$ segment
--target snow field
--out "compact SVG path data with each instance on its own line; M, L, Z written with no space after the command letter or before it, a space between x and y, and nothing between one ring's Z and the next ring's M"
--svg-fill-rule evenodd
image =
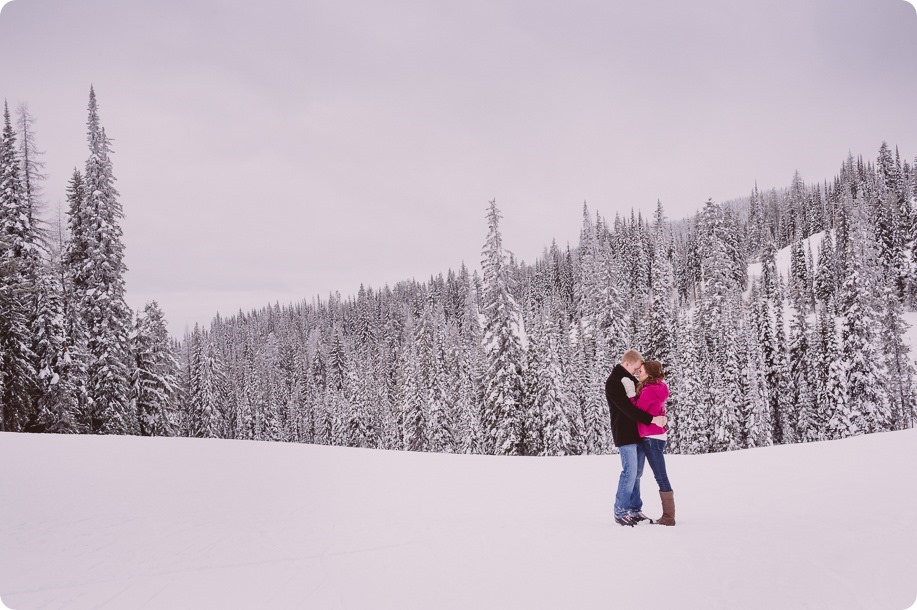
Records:
M695 456L666 456L676 498L678 526L615 526L610 512L620 466L617 455L558 458L516 458L406 453L319 446L194 439L0 434L0 595L9 608L482 608L908 608L917 596L917 531L912 467L917 457L917 429L834 441ZM655 484L648 469L642 482L647 515L661 514Z

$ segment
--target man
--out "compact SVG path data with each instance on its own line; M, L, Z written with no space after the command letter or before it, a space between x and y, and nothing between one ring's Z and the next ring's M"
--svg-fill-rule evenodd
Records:
M637 427L637 422L665 426L667 418L663 416L654 417L648 413L634 406L629 397L638 383L635 375L643 363L643 356L635 350L628 350L622 357L621 362L614 367L605 384L605 395L609 405L613 440L619 451L622 464L622 472L619 479L614 508L615 521L623 526L633 526L647 518L641 513L642 505L639 484L645 461L645 456Z

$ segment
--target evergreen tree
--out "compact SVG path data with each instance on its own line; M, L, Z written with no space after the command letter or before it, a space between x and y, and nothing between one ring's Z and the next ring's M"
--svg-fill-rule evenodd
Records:
M428 394L429 406L429 433L431 451L443 453L453 453L455 449L454 424L454 398L449 391L445 358L445 312L441 303L429 303L432 310L429 320L429 351L430 360Z
M759 297L757 284L753 284L740 345L745 345L740 382L741 413L740 418L742 425L741 435L745 446L751 448L772 445L772 431L769 389L767 383L767 366L759 339L763 336L767 340L770 336L766 329L762 327L763 310L764 306Z
M816 370L810 338L810 331L806 311L807 301L801 279L796 275L792 297L793 310L790 325L789 350L789 377L791 384L788 390L791 395L791 410L795 415L796 428L794 438L803 442L818 440L819 424L812 384L812 371Z
M138 433L137 419L130 411L129 397L128 342L131 313L124 300L124 249L121 239L122 233L119 222L123 215L117 192L114 187L110 141L101 125L95 94L91 88L90 94L88 128L89 156L82 179L83 200L79 202L70 223L72 241L65 258L74 298L81 315L87 338L88 362L87 379L90 407L89 423L91 433Z
M711 451L731 451L741 447L741 438L743 434L741 419L743 408L743 397L741 393L743 386L742 369L738 347L739 333L728 333L726 337L724 352L724 363L722 371L712 371L709 384L717 393L711 405L711 423L713 427L710 437Z
M473 277L469 276L463 265L463 281L465 285L465 300L456 358L458 362L460 395L459 404L459 432L457 439L459 450L464 453L482 453L481 408L483 401L483 387L482 383L484 362L483 339L483 332L478 304L476 284Z
M834 328L833 316L829 316L826 321L830 328L826 334L825 358L828 366L825 389L819 395L818 400L819 410L822 414L826 424L825 437L832 439L838 439L856 435L862 433L852 418L849 406L849 393L847 381L849 376L848 367L848 361L843 358L843 354L837 340Z
M207 336L196 323L191 339L190 382L189 396L191 415L191 432L193 436L204 438L218 438L222 436L223 425L219 392L222 380L222 369L212 352Z
M490 201L488 216L489 233L482 254L482 264L484 276L483 312L485 318L484 331L484 346L487 365L483 381L485 397L482 425L485 450L490 454L517 455L521 452L522 428L525 417L523 411L523 397L524 385L522 374L524 359L523 332L521 310L512 295L512 276L508 267L499 229L500 214L494 201Z
M655 223L655 232L653 246L650 304L649 335L644 351L645 356L658 360L667 366L673 364L674 342L673 330L675 305L673 297L674 271L669 254L671 247L671 238L665 228L667 224L660 202L658 202Z
M85 404L85 389L82 385L80 361L81 353L73 354L69 346L59 276L50 269L40 275L37 293L36 316L32 324L32 334L39 381L36 394L37 418L37 430L58 433L82 432L81 420L81 406Z
M886 368L889 373L886 386L887 395L890 402L888 427L894 429L904 429L913 425L912 418L914 364L909 356L910 349L904 338L908 327L904 319L901 303L896 289L887 285L880 296L880 303L884 304L881 310L881 324L879 328L879 338L885 347Z
M669 420L669 429L675 432L678 450L683 453L694 454L707 452L710 446L710 415L707 409L711 402L710 388L704 371L710 371L710 365L702 357L703 339L693 320L687 320L680 338L682 374L677 386L671 390L680 397L677 408L667 409Z
M414 451L429 451L427 404L422 395L421 363L418 356L416 343L412 340L408 340L404 344L400 359L398 396L400 400L403 444L405 450ZM407 314L409 322L405 328L405 336L410 338L413 333L413 325L410 321L410 314Z
M832 231L827 231L822 240L819 249L818 262L816 266L814 284L815 295L819 301L826 303L832 299L837 292L838 282L838 271L836 265L837 260L836 258L832 236Z
M529 332L529 347L526 353L527 360L523 375L524 379L524 420L522 428L522 454L527 455L548 455L545 434L545 419L546 413L541 404L544 395L551 381L545 378L546 366L543 359L546 354L546 340L542 317L538 315L532 324L527 325Z
M2 416L0 420L0 431L23 431L34 425L36 417L35 393L39 385L29 329L34 313L33 307L37 274L40 262L35 231L30 219L31 215L23 188L15 134L12 127L8 107L4 106L4 125L0 142L0 247L0 267L0 354L0 376Z
M532 410L537 415L540 426L541 447L531 446L530 455L568 455L576 452L571 431L571 409L575 407L575 398L569 395L557 342L562 340L555 323L556 318L552 310L556 305L551 303L542 314L542 331L538 336L537 344L531 346L529 352L533 369L527 372L533 381L529 395L533 403ZM595 433L596 428L587 423L585 427L587 431Z
M145 436L173 436L178 428L178 415L175 408L179 382L178 376L179 364L173 352L163 313L156 302L152 301L146 305L142 313L138 314L131 337L131 351L133 359L130 394L133 411L137 413L139 433Z
M887 429L891 414L887 396L876 379L888 378L884 360L877 349L876 334L881 325L876 312L878 312L875 256L871 238L865 233L865 223L858 221L851 239L847 242L848 252L848 269L840 297L844 313L842 327L841 357L848 364L846 384L849 395L848 406L851 419L860 433L868 433ZM863 211L862 206L857 206L858 215L862 218Z
M748 230L749 232L748 247L751 254L756 255L760 252L765 244L767 235L766 220L763 201L759 193L757 183L751 194L749 202Z

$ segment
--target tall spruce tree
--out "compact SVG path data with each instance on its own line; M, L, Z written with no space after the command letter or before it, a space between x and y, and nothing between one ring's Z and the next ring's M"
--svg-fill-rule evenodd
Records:
M522 427L525 419L523 398L524 384L522 375L525 355L522 336L524 331L521 312L516 300L512 295L512 274L507 262L499 227L500 213L494 201L490 201L487 217L489 231L482 254L483 281L484 347L487 365L484 374L484 408L482 416L482 432L485 436L485 450L489 453L507 455L518 455L522 450Z
M887 373L886 364L877 344L877 336L881 323L878 316L879 309L877 267L874 242L866 229L864 204L859 198L854 211L857 219L847 245L847 274L839 296L843 313L841 351L841 357L847 364L846 386L849 394L848 407L851 419L860 433L869 433L887 429L891 416L888 397L881 385L876 383L876 378L886 378Z
M29 203L23 187L20 161L8 107L5 103L3 129L0 138L0 247L0 263L2 270L0 277L0 343L0 384L2 391L0 398L0 431L24 431L34 426L37 414L35 400L39 385L30 329L35 313L36 282L41 261L37 246L38 240L31 218Z
M88 353L87 384L90 405L89 428L92 433L139 433L136 415L130 411L130 385L128 341L132 315L124 299L124 249L120 224L123 214L112 169L110 141L101 124L95 92L90 89L87 128L89 155L81 182L82 199L70 211L71 242L65 257L74 300L80 312L87 340L86 344Z

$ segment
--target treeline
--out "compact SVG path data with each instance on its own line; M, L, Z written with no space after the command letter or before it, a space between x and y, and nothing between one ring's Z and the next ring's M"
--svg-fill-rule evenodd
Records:
M135 316L124 301L124 249L120 224L123 213L114 184L110 140L101 124L94 90L90 90L87 126L88 155L82 172L75 169L67 188L67 225L54 234L39 220L43 164L36 144L33 119L26 106L20 106L17 129L13 128L8 105L4 103L4 124L0 147L0 389L0 431L117 434L174 434L177 430L165 414L175 410L180 392L178 365L161 310L153 302Z
M905 341L904 311L917 303L915 233L916 171L883 143L876 162L847 158L834 181L807 186L797 173L788 189L761 192L721 205L709 200L693 218L669 222L660 203L650 220L634 213L610 222L584 207L580 243L574 248L551 245L533 264L517 261L503 246L496 203L490 202L480 273L463 266L423 282L407 281L376 289L361 286L358 293L217 318L177 343L169 340L162 314L154 302L135 318L123 301L123 250L109 144L91 91L88 124L89 155L82 173L75 171L68 189L68 232L51 248L32 215L41 178L27 112L13 131L8 111L0 153L3 252L0 290L3 430L168 435L286 441L421 451L530 455L604 453L612 450L603 384L614 361L630 346L665 362L671 388L669 445L672 451L695 453L825 439L914 426L913 363ZM776 268L777 251L792 248L790 272Z
M695 217L674 224L666 220L661 203L650 221L637 214L610 222L584 209L579 247L562 249L553 243L533 265L515 261L502 247L497 206L491 202L480 275L463 267L423 282L411 281L377 290L362 287L354 298L331 297L286 308L276 306L215 321L208 330L197 329L184 343L188 394L180 427L191 435L282 440L397 449L537 455L600 453L610 449L603 383L616 357L631 345L666 363L672 388L671 450L692 453L826 439L914 426L913 366L904 337L903 310L915 304L914 214L915 179L911 166L892 158L884 143L876 164L847 158L833 183L805 186L797 174L790 187L719 205L709 200ZM791 247L791 268L777 272L776 255L779 246ZM760 269L749 281L749 260Z

